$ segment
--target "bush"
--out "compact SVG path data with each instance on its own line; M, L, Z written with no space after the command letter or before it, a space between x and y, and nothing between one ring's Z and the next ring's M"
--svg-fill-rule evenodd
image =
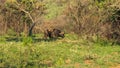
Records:
M83 1L79 0L75 0L72 2L71 0L71 2L65 11L66 11L66 14L69 18L71 22L72 19L72 27L75 27L73 28L73 32L74 32L80 35L87 35L88 37L92 36L96 36L95 35L103 38L103 35L105 39L107 38L108 40L108 36L109 34L109 38L113 39L112 38L114 35L113 34L119 35L120 37L119 25L120 21L116 20L119 19L120 19L120 11L119 13L120 9L119 6L118 1L111 0L109 1L104 0L100 1L97 0L93 1L87 0ZM115 39L114 37L113 41ZM117 34L116 32L117 30Z

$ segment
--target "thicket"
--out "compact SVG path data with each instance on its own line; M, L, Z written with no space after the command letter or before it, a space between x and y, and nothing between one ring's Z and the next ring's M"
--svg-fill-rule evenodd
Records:
M102 1L96 0L84 0L86 1L78 0L73 0L75 1L71 2L65 11L67 12L66 14L70 19L72 21L73 25L74 32L80 35L85 35L83 36L87 35L87 37L89 37L96 36L101 37L105 39L117 41L119 41L120 33L119 25L120 21L120 1L114 0L100 0Z

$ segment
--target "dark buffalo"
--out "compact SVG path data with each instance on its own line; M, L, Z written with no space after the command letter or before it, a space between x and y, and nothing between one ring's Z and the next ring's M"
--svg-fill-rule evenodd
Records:
M60 37L64 38L64 35L65 33L58 29L54 29L50 30L48 29L44 31L44 37L45 39L50 38L56 38Z
M64 38L64 32L60 31L62 30L57 29L53 29L52 36L53 38L57 38L60 37Z

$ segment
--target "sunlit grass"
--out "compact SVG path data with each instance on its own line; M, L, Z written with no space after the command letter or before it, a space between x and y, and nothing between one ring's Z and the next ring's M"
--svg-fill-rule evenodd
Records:
M43 68L49 68L47 67L56 68L92 68L108 68L115 65L120 64L120 46L118 45L116 45L112 46L108 44L110 43L105 43L101 41L101 44L99 40L99 42L89 42L87 43L83 41L75 35L69 34L70 35L65 35L67 36L63 39L60 39L49 41L42 40L37 42L29 42L29 39L28 41L29 44L24 44L23 45L24 41L20 41L16 42L15 41L11 41L4 43L1 43L0 41L0 67L7 68L9 67L14 68L12 67L19 68L24 68L22 67L28 68L32 67L38 68L42 67ZM2 41L4 42L6 40ZM30 38L26 38L28 39ZM35 41L34 39L33 41ZM88 44L90 45L87 45Z

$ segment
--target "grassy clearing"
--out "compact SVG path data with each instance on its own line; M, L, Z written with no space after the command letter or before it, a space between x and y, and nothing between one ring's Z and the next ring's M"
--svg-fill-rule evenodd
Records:
M28 44L24 44L24 40L23 42L19 41L18 42L14 41L5 41L4 37L3 37L0 39L4 41L1 41L0 44L0 68L34 68L32 67L37 68L106 68L113 67L120 64L120 46L118 45L111 46L110 43L106 43L102 41L98 41L93 43L94 42L89 42L86 40L81 39L79 38L75 35L69 35L71 34L67 35L66 36L64 39L52 40L46 41L42 40L35 42L28 42Z

